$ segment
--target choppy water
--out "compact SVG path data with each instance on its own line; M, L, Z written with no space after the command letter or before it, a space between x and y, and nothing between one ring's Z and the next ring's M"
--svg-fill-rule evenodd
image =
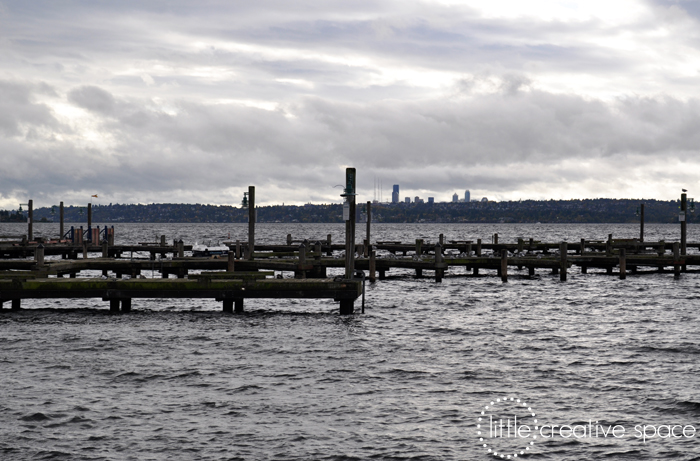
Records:
M135 300L131 315L111 315L102 300L25 301L21 312L4 311L0 316L0 459L110 460L349 459L486 460L488 447L512 456L532 441L536 443L519 458L545 460L615 459L700 459L700 436L642 440L636 436L635 425L700 428L700 312L700 274L689 273L674 281L672 274L630 275L625 281L591 270L585 275L572 270L566 283L544 271L532 279L515 274L506 285L492 274L474 279L457 270L437 285L431 278L413 279L411 272L391 272L388 279L367 287L367 313L341 318L336 303L323 300L246 300L246 314L224 315L214 300ZM433 224L429 225L374 225L373 239L410 241L416 238L483 239L498 231L502 242L521 237L550 241L636 237L636 225L528 225L466 226ZM488 437L481 442L476 428L481 411L504 420L516 413L512 403L495 400L512 397L526 402L538 416L531 418L519 410L518 421L532 427L544 423L582 427L586 425L625 428L623 436L528 438ZM117 225L117 243L152 240L155 235L185 239L245 238L245 225L131 225ZM287 235L342 240L343 225L275 225L258 225L258 241L280 243ZM678 226L647 225L647 240L678 240ZM55 232L50 225L36 225L37 234ZM21 227L3 226L0 233L19 233ZM697 241L700 237L691 227L688 238Z

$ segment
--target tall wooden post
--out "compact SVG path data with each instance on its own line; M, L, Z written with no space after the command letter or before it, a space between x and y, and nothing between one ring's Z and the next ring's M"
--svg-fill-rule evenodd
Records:
M366 233L366 237L367 245L371 245L371 202L367 200L366 205L367 212ZM365 254L367 257L368 252L369 251L365 250Z
M681 211L679 217L680 222L681 226L681 240L680 255L686 255L686 251L687 223L687 194L682 192L681 197Z
M345 279L352 279L354 275L355 236L356 206L356 168L346 168L346 185L344 194L346 201L344 204L344 216L346 224L345 261ZM354 313L354 300L340 300L340 315L348 315Z
M346 231L345 254L346 258L345 265L345 279L352 279L354 271L355 235L356 205L355 201L356 179L356 168L346 168L346 180L345 197L349 209L346 217Z
M92 219L92 204L90 203L88 203L87 208L87 225L88 229L91 229Z
M248 198L249 214L248 239L248 259L253 261L254 257L255 227L256 216L255 209L255 186L249 186Z
M59 207L59 218L60 222L59 231L59 240L63 239L64 233L64 205L63 201L61 201Z
M27 237L28 241L32 241L33 239L33 200L28 200L28 232Z
M645 205L643 202L640 206L640 242L644 242L644 232L645 212Z

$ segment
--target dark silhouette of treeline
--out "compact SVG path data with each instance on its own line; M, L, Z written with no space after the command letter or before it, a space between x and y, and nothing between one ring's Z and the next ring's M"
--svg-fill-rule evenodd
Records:
M503 223L629 223L639 222L640 204L645 203L645 223L669 223L678 222L680 201L672 201L617 199L586 199L582 200L559 200L539 201L533 200L494 202L400 204L372 203L371 210L373 222L397 223L436 222ZM177 223L234 222L247 223L248 209L225 205L189 204L111 204L92 206L92 220L96 223L127 222ZM257 208L257 222L342 223L342 204L328 204L314 205L308 204L303 206L285 205L261 206ZM87 222L86 207L66 206L64 210L64 222ZM59 220L58 207L42 207L34 210L34 222ZM26 209L21 213L14 211L0 211L0 222L26 222ZM358 223L366 220L366 204L360 203L357 210ZM688 213L688 222L697 221L693 213Z

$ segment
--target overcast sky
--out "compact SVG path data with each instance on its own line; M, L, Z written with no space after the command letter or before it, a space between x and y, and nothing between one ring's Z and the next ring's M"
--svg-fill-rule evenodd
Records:
M339 203L345 166L357 167L359 202L379 198L374 184L383 184L383 200L391 199L391 185L400 184L401 195L448 201L454 192L499 200L593 198L597 197L676 199L684 187L700 198L700 2L692 0L491 0L381 1L369 0L143 1L0 1L0 208L13 209L33 197L36 207L58 204L84 204L96 193L93 203L149 203L153 202L239 204L248 185L255 185L258 204Z

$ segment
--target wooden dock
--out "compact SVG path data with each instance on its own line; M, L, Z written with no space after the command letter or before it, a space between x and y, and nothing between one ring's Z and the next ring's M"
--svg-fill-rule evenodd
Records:
M346 168L346 185L341 196L344 200L345 244L333 244L330 234L324 238L294 238L288 233L285 241L277 245L255 243L255 187L250 185L242 204L249 209L248 241L224 242L230 248L227 256L193 257L186 254L193 248L180 240L167 243L164 235L158 241L116 246L114 228L92 228L89 206L87 230L70 228L70 241L64 239L62 217L60 225L60 238L48 241L34 240L32 228L32 200L29 201L28 234L17 241L0 241L0 306L8 300L18 310L22 299L41 298L100 298L110 301L110 310L129 312L132 298L213 298L223 302L223 311L242 311L244 298L329 298L340 302L340 314L354 313L354 302L363 292L365 271L370 282L386 279L390 271L412 271L418 278L429 272L438 284L452 271L462 268L468 276L481 276L486 271L494 272L505 283L513 272L527 270L527 277L533 277L543 270L557 274L563 283L574 265L584 274L590 269L599 269L623 279L628 275L671 270L677 279L684 272L700 268L700 243L686 242L687 194L681 194L680 242L644 242L643 203L639 239L614 239L612 234L601 240L581 240L574 242L550 242L521 238L509 243L499 241L499 234L493 234L489 240L446 240L441 233L433 244L420 237L413 242L385 241L372 242L370 230L371 218L371 203L367 202L367 234L362 242L354 242L356 218L356 177L354 168ZM77 276L84 271L100 271L103 277L85 279ZM329 280L328 269L344 269L343 274ZM151 271L152 279L143 279L142 272ZM283 273L292 273L294 278L283 279Z
M0 280L0 304L10 301L12 309L20 309L22 299L52 298L100 298L104 301L108 301L112 312L127 312L131 311L132 299L137 298L212 298L223 303L223 312L243 312L243 303L245 298L326 298L341 302L341 310L352 308L353 303L362 293L362 285L360 281L351 280L315 279L298 280L294 279L274 279L266 278L266 274L241 274L233 273L222 276L203 276L190 279L148 279L86 278L74 279L52 278L19 278Z

